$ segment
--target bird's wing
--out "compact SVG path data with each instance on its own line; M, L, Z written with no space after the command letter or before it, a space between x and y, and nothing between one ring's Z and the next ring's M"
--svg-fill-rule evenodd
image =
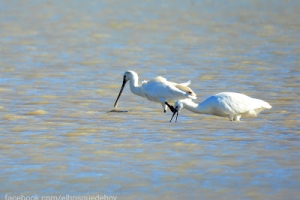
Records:
M227 93L225 98L223 100L227 107L227 108L236 113L247 113L250 111L260 111L266 108L270 108L270 105L266 102L263 101L259 99L252 98L243 94L237 93Z
M177 88L183 91L188 93L191 97L191 98L195 97L196 99L196 95L193 90L189 87L188 87L191 83L191 81L189 81L185 83L178 83L180 84L173 82L167 81L168 83L169 84L176 87Z
M179 89L173 85L172 84L168 84L168 82L153 81L149 81L147 84L143 84L142 89L143 87L144 92L149 100L154 101L160 101L160 99L163 99L171 101L176 101L180 99L185 98L187 97L185 92Z
M165 78L161 76L157 76L157 77L151 79L149 82L167 82L167 78L166 80Z
M191 82L190 80L184 83L179 83L179 85L188 86L192 83Z
M158 76L143 84L143 89L149 100L152 99L159 97L157 96L164 97L168 97L164 99L168 99L172 101L176 101L179 99L185 98L189 98L196 99L196 95L191 88L187 86L192 82L188 81L189 82L179 84L174 82L167 81L164 77Z
M174 87L178 87L177 88L188 93L192 96L196 97L196 95L190 87L184 85L178 84Z
M179 83L179 84L174 82L168 81L170 84L176 85L189 86L191 83L190 79L189 81L188 81L184 83Z

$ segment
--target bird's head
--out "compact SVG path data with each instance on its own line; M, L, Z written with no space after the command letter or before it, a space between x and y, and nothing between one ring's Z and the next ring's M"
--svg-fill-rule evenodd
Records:
M125 81L125 83L129 80L131 79L132 75L131 71L126 71L123 76L123 84Z
M179 116L179 111L184 108L184 102L189 100L190 99L187 99L183 100L179 100L175 103L172 111L173 113L172 117L170 121L170 123L177 112L177 114L175 122L177 122L178 114Z
M123 76L123 82L125 82L125 83L129 80L133 78L134 76L138 76L136 72L129 70L125 72Z
M183 100L181 100L177 101L174 105L175 112L176 111L178 112L185 107L184 106Z
M137 73L133 71L129 70L125 72L123 76L123 80L121 88L118 96L115 102L114 107L116 108L118 104L118 101L120 97L127 82L128 81L131 79L132 79L133 76L137 76Z

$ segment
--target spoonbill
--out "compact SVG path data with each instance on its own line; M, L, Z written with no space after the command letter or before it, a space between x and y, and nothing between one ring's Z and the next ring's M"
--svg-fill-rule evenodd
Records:
M133 71L129 70L124 73L123 78L123 82L118 96L115 102L114 107L115 108L117 107L119 99L128 80L130 83L130 89L133 94L143 97L151 101L161 103L165 113L166 112L167 106L166 102L171 101L175 102L180 99L185 99L187 98L196 99L196 95L189 86L191 82L189 81L185 83L180 83L180 84L168 81L164 78L160 76L154 78L149 81L143 81L141 85L138 84L138 80L139 78L137 73ZM174 112L173 107L168 105L172 112Z
M191 99L185 99L177 101L174 105L174 109L172 117L170 123L177 112L176 121L177 122L178 113L183 107L190 111L201 114L205 114L214 115L222 117L228 117L232 121L240 121L240 117L255 117L262 111L266 109L270 109L272 106L268 103L262 100L250 97L246 95L240 93L228 92L223 92L209 97L201 103L199 104L194 103ZM170 106L167 102L166 105Z

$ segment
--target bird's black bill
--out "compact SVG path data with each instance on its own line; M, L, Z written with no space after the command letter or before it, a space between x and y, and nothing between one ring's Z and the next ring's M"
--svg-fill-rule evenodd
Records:
M118 96L115 102L114 107L115 109L118 105L118 101L122 93L126 83L126 81L124 78L122 85Z
M171 119L170 122L171 123L176 113L177 113L176 119L175 122L176 124L178 116L179 115L177 110L173 109L176 111L174 111Z
M170 105L166 102L164 103L168 106L172 113L176 112L175 111L174 107Z

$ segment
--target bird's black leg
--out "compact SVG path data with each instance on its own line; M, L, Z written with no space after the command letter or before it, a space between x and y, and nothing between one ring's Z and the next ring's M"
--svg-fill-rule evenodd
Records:
M169 108L172 112L173 114L175 111L174 107L170 105L166 102L165 103Z

